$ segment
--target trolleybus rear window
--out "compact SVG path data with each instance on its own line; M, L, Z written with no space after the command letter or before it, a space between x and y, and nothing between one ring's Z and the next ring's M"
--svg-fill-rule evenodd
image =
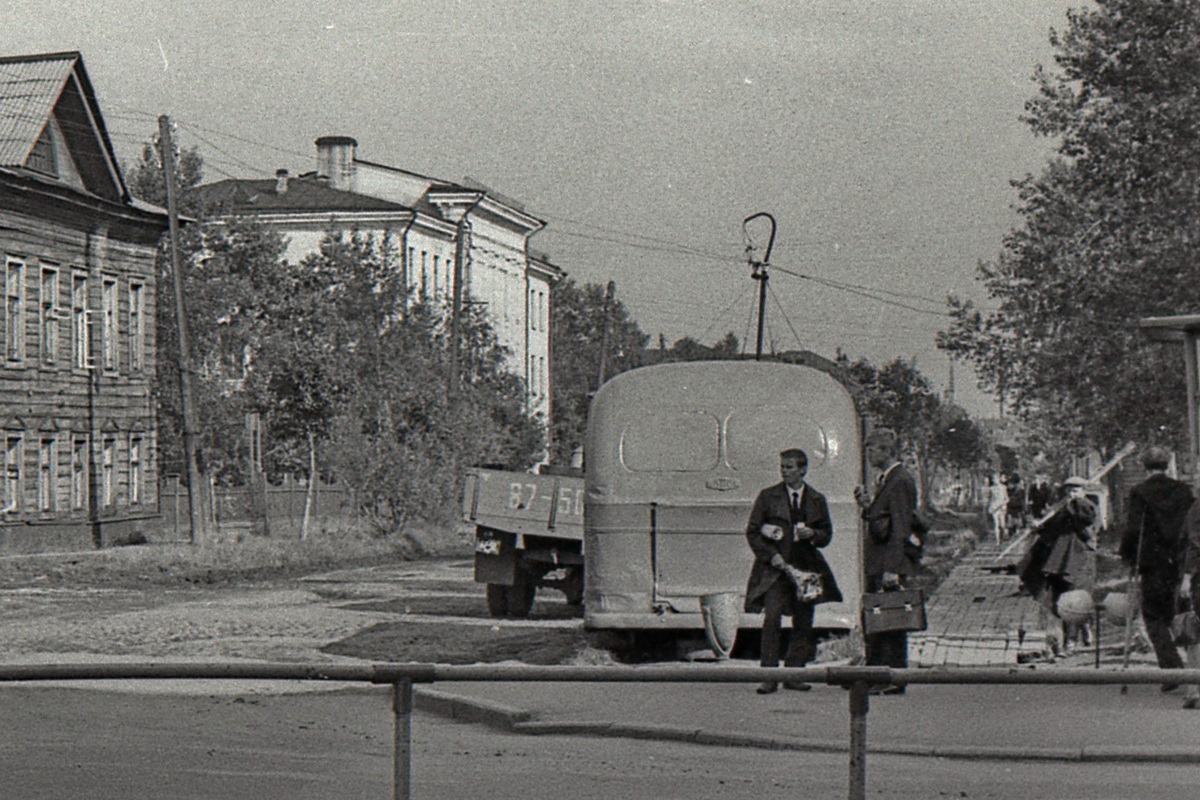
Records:
M621 461L627 469L636 472L707 472L717 465L720 452L720 424L716 417L704 412L675 412L649 413L628 423L622 435L621 444Z
M766 452L773 458L775 451L790 447L800 447L808 455L810 470L837 456L837 441L812 419L797 412L796 407L792 406L762 407L751 410L740 410L730 415L727 425L727 457L729 465L735 470L752 468L760 463L764 455L764 448L772 448Z

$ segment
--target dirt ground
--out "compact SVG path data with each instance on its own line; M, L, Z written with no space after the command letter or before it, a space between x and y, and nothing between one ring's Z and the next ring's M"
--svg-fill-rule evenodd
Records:
M0 660L29 662L74 659L245 659L292 662L426 662L456 664L519 661L532 664L607 663L614 641L585 634L581 608L569 605L561 591L541 589L528 619L493 619L487 612L483 586L474 582L471 556L456 553L448 556L350 567L308 575L242 575L219 581L159 583L137 574L101 574L98 582L72 578L71 569L96 571L83 554L75 566L71 556L34 560L27 571L8 569L0 586ZM940 520L927 549L925 581L929 589L973 543L974 535L961 519ZM615 653L624 660L638 660L638 642L633 653ZM739 646L755 647L752 636L739 636ZM655 651L653 657L672 657L675 652Z
M0 589L0 655L6 661L81 659L191 659L236 658L293 662L380 661L418 661L456 664L516 660L536 664L565 663L587 648L580 611L554 590L542 592L528 620L495 620L488 617L482 587L473 582L471 562L459 559L440 559L337 571L295 580L273 580L237 585L137 589L118 587L99 588L27 585Z

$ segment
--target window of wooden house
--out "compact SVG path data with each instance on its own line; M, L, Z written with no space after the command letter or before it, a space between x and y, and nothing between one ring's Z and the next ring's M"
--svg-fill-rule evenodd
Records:
M5 276L5 338L6 358L10 361L19 361L24 358L25 348L24 285L25 266L24 262L11 258L7 260Z
M71 456L71 510L82 510L86 508L89 499L87 467L88 463L88 438L85 434L73 437Z
M145 368L146 340L145 299L145 284L131 282L129 288L129 325L130 347L130 370L139 372Z
M115 504L116 496L116 439L112 437L104 437L103 442L101 469L101 499L103 507L110 508Z
M49 122L45 127L26 160L26 167L50 176L58 177L57 162L52 133Z
M103 367L105 371L116 371L118 367L119 342L118 337L118 283L116 278L107 276L102 279L102 347Z
M22 479L23 438L20 434L8 433L5 438L6 444L4 455L4 513L16 513L20 511L21 503Z
M528 300L527 317L529 321L529 325L530 329L536 331L538 328L538 320L536 314L536 291L530 288L528 295Z
M59 271L54 267L43 266L41 273L39 304L39 348L43 364L52 366L58 362L59 322L64 313L59 307Z
M38 509L43 512L49 512L55 510L56 505L57 451L56 439L51 436L43 436L40 441L38 459L37 491L38 495Z
M143 440L141 436L131 436L130 440L128 457L129 461L129 481L128 492L130 505L136 505L142 502L143 466L142 462Z
M74 368L89 369L92 365L89 321L88 316L88 279L85 273L75 273L72 277L71 297L72 361Z

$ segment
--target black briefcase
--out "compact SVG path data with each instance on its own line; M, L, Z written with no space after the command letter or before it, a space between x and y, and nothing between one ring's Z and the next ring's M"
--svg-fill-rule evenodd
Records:
M893 632L924 631L927 625L923 592L919 589L906 589L902 590L866 593L862 599L863 630L865 635Z

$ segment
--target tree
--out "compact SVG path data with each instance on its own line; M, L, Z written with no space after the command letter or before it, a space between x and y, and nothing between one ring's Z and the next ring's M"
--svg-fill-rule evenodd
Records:
M167 205L166 183L158 149L155 143L146 143L141 150L139 160L127 173L127 186L134 197L165 209ZM197 216L201 213L196 193L189 191L200 185L203 179L203 159L196 147L180 149L177 155L175 173L178 207L181 214Z
M721 339L709 347L691 336L686 336L675 341L669 349L660 348L659 350L648 352L646 358L650 363L728 359L738 358L741 353L741 345L735 333L729 332Z
M602 360L606 379L642 364L645 345L648 340L619 299L606 300L606 288L599 284L578 285L567 279L555 285L552 291L550 330L551 334L552 416L550 461L568 465L575 450L582 443L591 396L598 387Z
M945 448L958 438L946 438L951 428L957 428L966 415L960 408L943 404L927 378L912 364L899 357L883 367L876 367L864 358L851 363L844 353L839 352L836 361L857 385L856 401L859 411L875 425L893 429L898 434L901 452L911 454L916 460L922 503L928 504L935 469L948 463L951 458L967 457L969 453L951 453Z
M192 363L196 373L193 385L199 429L199 456L201 472L227 484L241 484L245 471L244 398L233 389L243 376L244 362L278 302L278 271L284 242L249 220L215 226L195 216L180 230L180 261ZM178 330L168 241L164 237L156 261L156 335L157 371L153 384L159 422L159 458L162 472L183 472L182 419L178 370ZM157 149L149 143L142 149L140 161L129 171L128 184L133 195L145 201L166 206L166 187ZM192 190L203 180L203 161L196 148L181 151L176 176L180 208L191 215L199 213Z
M516 470L529 467L545 447L540 421L526 414L524 383L506 370L506 356L482 311L465 311L459 321L460 375L451 376L451 327L445 309L413 301L404 285L393 241L356 234L332 234L290 274L288 324L264 339L248 384L256 407L267 420L279 465L312 477L328 473L352 489L361 512L383 533L401 530L413 518L447 523L457 515L465 467L494 462Z
M1200 236L1197 189L1200 184L1200 142L1194 121L1200 117L1200 0L1098 0L1093 10L1069 12L1067 30L1051 34L1058 71L1037 70L1039 94L1026 104L1026 120L1036 134L1059 139L1057 157L1038 175L1015 181L1024 226L1008 233L996 261L978 265L979 278L998 309L988 312L951 297L952 326L939 335L939 346L974 364L984 387L1057 446L1109 448L1129 439L1161 440L1178 447L1187 442L1179 352L1147 340L1137 327L1141 316L1193 313L1200 309L1200 281L1195 280Z

